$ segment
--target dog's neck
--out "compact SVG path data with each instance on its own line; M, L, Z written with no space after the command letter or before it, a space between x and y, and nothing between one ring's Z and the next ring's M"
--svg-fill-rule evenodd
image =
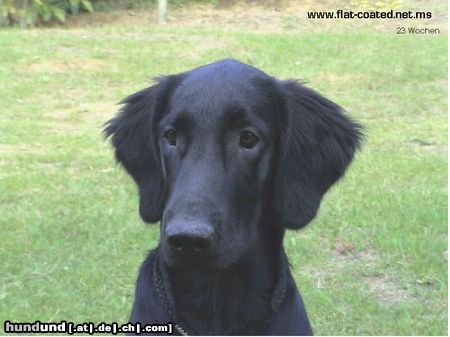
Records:
M226 269L199 269L165 268L165 272L170 284L170 292L175 306L177 323L182 325L191 333L200 334L257 334L262 329L267 317L269 317L273 309L273 298L281 275L288 267L286 258L282 243L284 229L277 228L270 231L262 231L270 234L264 238L233 266ZM189 331L191 326L200 327L202 331Z

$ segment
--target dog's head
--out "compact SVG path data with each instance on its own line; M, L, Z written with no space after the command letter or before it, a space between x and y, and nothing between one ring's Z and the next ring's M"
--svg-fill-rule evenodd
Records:
M155 85L134 94L124 100L121 112L109 122L105 130L106 136L111 136L117 159L134 179L139 189L141 217L148 223L161 221L161 248L163 257L170 266L187 263L225 267L237 262L259 238L261 229L257 227L268 210L279 225L292 229L302 228L315 217L324 194L344 173L360 143L360 126L346 117L339 106L295 81L280 81L251 66L232 60L223 60L180 74L159 78Z

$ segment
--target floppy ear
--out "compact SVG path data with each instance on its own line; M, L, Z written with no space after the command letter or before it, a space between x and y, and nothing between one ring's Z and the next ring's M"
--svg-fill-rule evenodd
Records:
M282 105L280 114L281 132L281 149L278 167L275 178L274 191L275 206L282 225L291 229L298 229L306 225L316 216L322 197L326 192L344 173L360 144L362 136L362 127L347 117L339 106L312 90L303 86L295 81L279 81L282 98Z
M155 137L156 135L154 124L155 120L167 107L170 93L178 82L178 75L157 78L158 84L142 90L121 101L124 105L116 117L107 122L104 132L106 138L111 136L111 142L115 149L115 157L132 177L138 186L140 199L139 211L143 221L151 223L159 221L161 217L164 201L164 181L159 158L159 151Z

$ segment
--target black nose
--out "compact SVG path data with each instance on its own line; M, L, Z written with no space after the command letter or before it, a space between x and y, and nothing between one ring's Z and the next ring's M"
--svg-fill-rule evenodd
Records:
M207 238L196 235L190 234L182 234L178 235L173 235L168 237L168 243L172 250L179 252L191 252L202 253L209 250L210 245L211 241Z
M204 254L209 252L212 244L213 235L213 231L210 225L197 223L190 223L187 222L183 223L176 223L168 224L166 231L166 239L168 245L173 252L178 254L183 253L194 254Z

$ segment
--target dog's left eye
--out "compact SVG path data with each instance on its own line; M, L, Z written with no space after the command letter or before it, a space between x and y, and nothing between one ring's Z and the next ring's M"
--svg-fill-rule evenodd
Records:
M171 146L175 146L176 145L177 133L175 129L170 129L164 133L164 136L168 141Z
M249 131L242 131L240 135L240 146L244 148L250 149L252 148L258 143L259 139L258 137L251 132Z

